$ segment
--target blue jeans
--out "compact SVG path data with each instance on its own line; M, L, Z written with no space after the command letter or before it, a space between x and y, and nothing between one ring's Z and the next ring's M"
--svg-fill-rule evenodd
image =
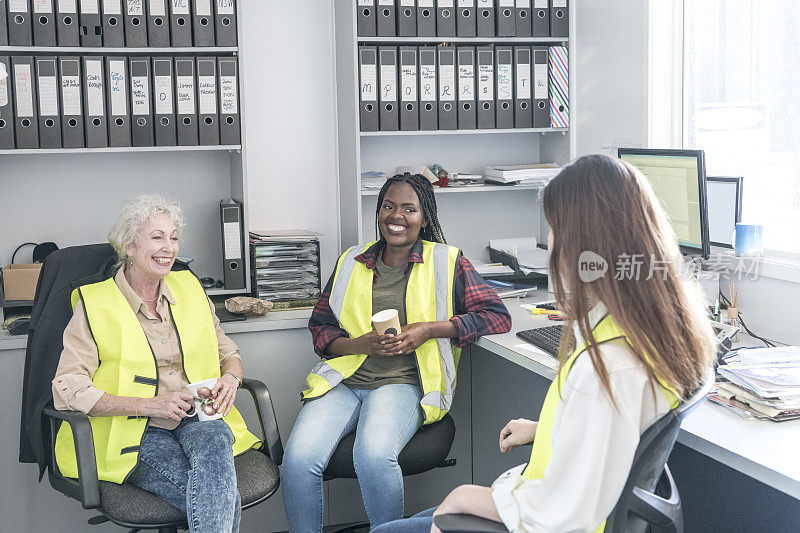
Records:
M352 389L340 383L323 396L309 402L302 408L286 446L282 468L282 489L290 533L322 532L324 502L322 476L330 458L342 438L356 429L353 457L364 505L372 527L403 517L403 484L402 473L397 461L398 454L423 423L423 414L419 402L422 396L421 387L404 384L388 384L373 390Z
M145 433L139 455L139 464L128 479L130 483L156 495L174 507L186 513L190 533L238 532L241 513L241 501L238 488L232 450L233 433L223 420L218 420L199 422L196 417L185 418L173 431L150 427Z
M433 514L438 507L434 507L419 513L409 518L397 520L384 524L372 530L371 533L428 533L433 523Z

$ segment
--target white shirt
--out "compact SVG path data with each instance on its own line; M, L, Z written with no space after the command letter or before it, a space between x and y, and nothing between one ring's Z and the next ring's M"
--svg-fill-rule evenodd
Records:
M551 435L552 455L543 479L529 480L521 476L526 465L519 465L500 476L492 485L494 503L506 527L514 532L593 532L610 515L625 485L641 434L654 422L669 411L670 403L657 385L654 397L644 366L637 360L623 339L600 344L600 354L607 368L612 391L618 408L612 404L599 379L587 353L577 358L564 383L561 400L556 411ZM589 322L593 328L607 312L605 305L599 302L589 313ZM582 340L576 326L578 345Z

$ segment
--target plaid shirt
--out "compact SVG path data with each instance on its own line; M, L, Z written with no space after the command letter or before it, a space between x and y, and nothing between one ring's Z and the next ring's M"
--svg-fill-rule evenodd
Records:
M509 312L494 290L488 286L463 254L459 253L456 267L454 295L454 316L449 320L455 324L457 331L457 337L451 340L456 347L463 347L475 341L482 335L504 333L511 329L511 320ZM329 298L335 274L335 270L331 275L312 313L309 323L309 328L312 334L315 352L321 356L325 356L328 345L339 337L349 337L348 333L341 328L329 304ZM377 280L376 262L384 244L380 240L354 259L373 271L373 287ZM422 241L418 239L411 251L405 274L407 279L415 263L423 263L422 248Z

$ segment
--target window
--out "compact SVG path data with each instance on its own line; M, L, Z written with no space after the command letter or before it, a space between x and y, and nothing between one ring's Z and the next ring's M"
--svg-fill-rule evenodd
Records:
M800 48L798 38L800 34L800 11L797 0L736 0L684 1L684 122L683 145L687 148L703 149L706 154L707 174L714 176L744 176L743 221L765 224L765 248L800 254Z

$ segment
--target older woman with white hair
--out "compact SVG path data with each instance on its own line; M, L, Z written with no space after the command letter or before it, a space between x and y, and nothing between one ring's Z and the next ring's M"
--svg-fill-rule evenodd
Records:
M119 483L128 482L154 494L186 514L190 532L238 532L241 509L233 457L259 444L232 404L244 373L237 347L221 330L214 308L194 274L180 262L176 264L183 217L179 206L155 194L136 198L124 207L108 237L117 252L119 269L107 280L77 288L72 295L74 314L63 334L63 350L52 388L55 408L88 413L92 425L99 479ZM201 421L191 415L194 397L188 392L187 384L216 377L211 393L213 409L224 415L221 419ZM56 439L56 459L63 476L77 477L75 452L69 427L63 424Z

